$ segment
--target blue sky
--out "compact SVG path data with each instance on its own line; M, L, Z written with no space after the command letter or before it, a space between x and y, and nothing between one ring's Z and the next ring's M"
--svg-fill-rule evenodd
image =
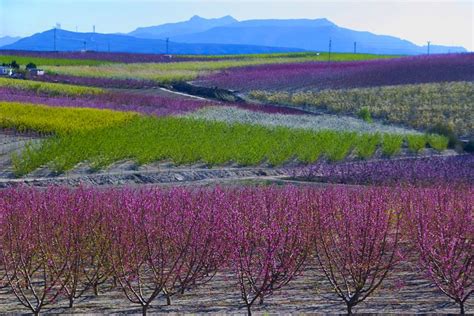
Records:
M407 0L389 1L385 0L359 1L352 0L312 1L289 0L285 1L265 0L256 1L240 0L87 0L0 0L0 36L26 36L52 28L57 22L66 30L92 31L92 26L96 24L96 31L105 33L128 32L140 26L147 26L186 20L196 14L207 18L231 15L240 20L261 18L327 18L340 26L400 37L418 44L425 44L429 39L433 44L448 45L461 45L473 52L474 22L474 0L411 1Z

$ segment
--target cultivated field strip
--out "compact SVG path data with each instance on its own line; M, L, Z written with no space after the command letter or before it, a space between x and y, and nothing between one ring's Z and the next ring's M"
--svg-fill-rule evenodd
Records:
M13 153L20 153L24 149L26 145L30 143L34 143L39 141L39 137L31 136L27 136L23 134L18 134L8 133L0 131L0 179L9 178L13 177L13 171L11 157Z
M422 134L414 129L405 128L373 122L369 123L361 119L348 116L327 114L311 115L295 115L273 114L257 112L231 107L207 107L186 115L192 118L209 120L210 121L225 122L229 124L241 123L258 125L262 125L268 127L284 127L296 129L301 129L317 131L324 130L347 131L365 133L390 133L402 135L405 134Z

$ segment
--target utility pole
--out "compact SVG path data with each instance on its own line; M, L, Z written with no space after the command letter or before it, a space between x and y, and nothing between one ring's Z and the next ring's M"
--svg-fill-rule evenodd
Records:
M57 28L55 26L54 31L54 51L56 51L57 50L56 41L57 34L56 33Z
M93 33L96 33L96 27L97 26L93 25Z
M86 47L87 49L87 42L85 41L83 42L84 48L84 52L88 51L87 50Z
M431 41L428 41L427 44L428 44L427 47L427 54L430 55L430 49Z
M357 42L354 42L354 54L358 53L357 52Z
M331 60L331 55L332 43L332 39L330 39L329 42L328 57L328 62L332 61Z
M170 37L166 38L166 54L169 55L169 38Z

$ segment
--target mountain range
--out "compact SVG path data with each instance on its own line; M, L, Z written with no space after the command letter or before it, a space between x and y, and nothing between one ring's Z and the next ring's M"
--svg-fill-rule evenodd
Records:
M56 30L56 50L62 51L81 50L80 49L118 52L161 53L166 53L166 39L170 39L169 48L169 53L176 54L232 54L310 51L327 52L330 45L333 52L353 52L364 53L413 55L427 53L427 46L419 46L409 41L392 36L375 34L369 32L357 31L341 27L326 19L294 19L280 20L276 19L239 21L230 16L212 19L207 19L198 16L194 16L187 21L139 28L127 34L78 33L61 30ZM54 50L54 30L50 30L17 41L0 49L21 50ZM430 45L430 53L444 53L467 52L463 47L452 46Z
M5 45L9 45L14 43L21 39L20 37L14 37L6 36L4 37L0 37L0 47Z
M218 19L205 19L194 15L189 21L173 24L139 28L128 34L134 36L146 38L164 38L168 37L177 42L188 43L211 43L257 45L280 47L291 47L314 51L328 51L330 39L333 52L354 52L354 42L356 42L356 52L383 54L404 54L411 55L427 53L427 48L393 36L379 35L368 32L356 31L341 27L326 19L299 19L281 20L275 19L239 21L229 16ZM466 52L465 48L435 45L431 45L430 53Z
M305 50L296 48L272 47L249 45L209 43L178 43L170 41L167 46L167 40L139 38L127 35L92 33L80 33L57 29L53 29L25 38L21 39L13 44L0 47L0 49L9 50L52 51L79 51L84 50L108 52L114 52L172 54L241 54L264 53L287 52L300 52Z

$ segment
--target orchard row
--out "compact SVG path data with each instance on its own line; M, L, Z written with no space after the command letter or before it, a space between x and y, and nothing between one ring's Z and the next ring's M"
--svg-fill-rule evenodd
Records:
M250 315L253 306L264 301L276 290L287 287L295 278L304 278L305 266L314 265L323 271L335 295L350 314L358 304L371 296L397 267L408 264L419 273L419 277L428 280L464 311L466 301L473 291L474 218L473 214L474 192L472 187L439 187L432 188L399 187L395 188L329 187L325 188L281 187L226 189L101 189L84 188L72 189L53 187L43 190L22 187L0 191L0 285L8 290L26 310L38 314L44 307L61 304L75 305L77 300L90 291L97 291L102 284L110 282L123 292L123 297L141 308L143 314L162 297L171 305L171 299L187 291L192 291L212 279L215 274L224 271L233 276L229 281L241 294L241 302ZM312 292L316 292L322 285L314 281Z

